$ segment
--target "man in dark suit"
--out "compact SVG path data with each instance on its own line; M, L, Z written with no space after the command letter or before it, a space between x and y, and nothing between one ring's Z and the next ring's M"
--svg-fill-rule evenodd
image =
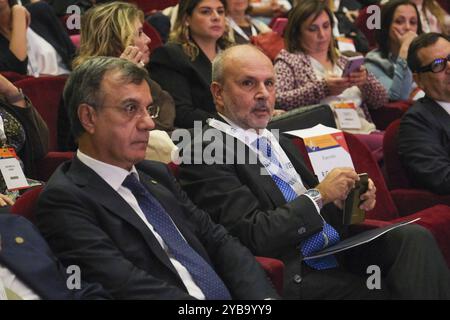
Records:
M236 238L230 236L222 226L212 223L208 215L194 206L180 188L166 166L162 163L143 161L150 131L154 126L153 118L157 113L157 106L153 104L147 71L125 60L116 58L97 57L86 61L70 75L64 91L64 100L67 104L73 133L78 140L79 149L74 160L61 166L50 179L39 200L37 214L38 226L57 256L66 264L78 264L85 279L100 282L115 299L255 299L276 298L277 294L249 250L242 246Z
M406 112L401 121L398 138L398 146L400 158L408 174L409 178L415 186L426 189L439 194L450 194L450 40L443 35L435 33L428 33L419 36L411 43L408 53L408 66L412 70L414 79L417 84L425 93L425 97L415 102L413 106Z
M74 299L102 299L109 298L108 294L98 285L89 285L85 283L80 283L81 287L77 289L76 282L82 279L67 279L72 273L67 271L56 259L45 241L34 226L24 218L16 215L8 214L0 214L0 299L13 300L24 299L28 300L43 299L69 300ZM70 285L74 288L69 289Z
M226 50L216 58L213 64L213 81L211 88L220 118L210 120L203 133L195 136L192 144L184 150L180 172L180 182L194 202L211 214L213 220L224 225L254 253L281 259L285 264L284 294L286 298L323 299L402 298L450 298L450 281L448 269L432 235L419 225L410 225L394 230L369 243L337 255L304 263L302 258L317 250L316 243L321 248L340 239L332 225L337 226L337 221L342 219L339 208L358 178L353 169L344 168L332 170L321 183L307 170L298 151L286 138L280 137L279 142L266 128L273 112L275 97L275 78L272 63L265 55L251 45L236 46ZM367 268L372 265L379 266L382 273L380 290L369 290L367 283L368 279ZM369 190L361 196L363 210L369 210L375 206L375 186L369 180ZM195 150L201 151L201 157L196 157Z

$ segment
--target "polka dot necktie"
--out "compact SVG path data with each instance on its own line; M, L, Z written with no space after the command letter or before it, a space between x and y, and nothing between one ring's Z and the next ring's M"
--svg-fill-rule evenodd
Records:
M330 225L324 221L324 226L322 230L305 240L301 243L301 251L303 256L307 257L324 248L330 245L336 244L340 240L337 231ZM338 263L333 255L329 255L324 257L315 259L305 260L305 263L312 268L318 270L329 269L337 267ZM273 180L282 193L287 202L294 200L297 196L296 192L293 189L288 183L276 175L274 174L270 174ZM281 168L279 161L272 152L271 148L271 144L266 137L261 137L256 140L256 147L261 152L276 165Z
M207 300L227 300L231 299L230 293L222 281L210 265L185 241L169 216L166 211L147 189L138 181L134 174L129 174L122 184L131 191L136 198L141 209L149 222L155 230L162 238L168 247L171 253L189 272L198 286L204 294Z

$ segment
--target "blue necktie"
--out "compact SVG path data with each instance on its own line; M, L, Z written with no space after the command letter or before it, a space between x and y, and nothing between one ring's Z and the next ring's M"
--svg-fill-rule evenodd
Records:
M315 234L302 242L301 247L301 251L304 257L309 256L318 251L328 246L339 242L339 235L333 227L324 221L324 226L322 231ZM330 255L324 257L308 260L304 262L312 268L319 270L334 268L338 265L334 256ZM288 183L276 175L271 175L273 180L282 193L287 202L294 200L297 196L296 193ZM264 153L272 162L281 168L281 166L277 158L272 152L270 142L266 137L261 137L256 140L257 149Z
M141 209L149 222L164 241L172 254L189 272L198 286L204 294L207 300L227 300L231 299L230 293L222 281L210 265L185 241L169 216L165 210L161 205L153 196L137 179L134 174L129 174L122 184L131 191L136 198Z

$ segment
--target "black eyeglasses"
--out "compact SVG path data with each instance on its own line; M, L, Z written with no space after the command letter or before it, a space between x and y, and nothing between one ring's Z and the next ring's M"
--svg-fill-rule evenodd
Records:
M420 73L429 72L438 73L444 70L445 70L448 61L450 61L450 54L445 58L440 58L436 59L429 64L425 66L419 67L417 71L415 72Z

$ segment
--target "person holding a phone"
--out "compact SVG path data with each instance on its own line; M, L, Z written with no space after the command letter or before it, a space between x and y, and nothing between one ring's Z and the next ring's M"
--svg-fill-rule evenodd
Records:
M382 84L388 92L389 100L408 100L415 92L417 87L413 79L411 71L407 65L407 55L410 44L417 35L422 33L421 20L417 9L414 3L410 0L393 0L383 5L381 13L381 29L376 31L376 39L379 47L366 55L365 65L368 70L373 73Z
M259 20L253 18L248 15L247 14L249 10L249 0L226 0L226 8L227 20L229 28L229 37L231 41L237 44L249 43L251 37L263 33L270 32L271 30L265 23Z
M342 74L347 64L354 62L341 55L335 46L332 31L334 24L332 13L327 5L320 1L303 0L291 12L285 34L286 49L281 51L275 60L277 96L277 107L286 110L319 103L329 104L334 111L336 124L338 128L355 134L366 144L379 161L382 157L382 144L383 134L378 132L368 113L368 109L381 107L387 100L387 92L379 81L368 71L363 66L348 74Z
M364 175L360 176L351 168L336 168L330 171L321 182L308 170L297 147L284 135L276 136L276 131L268 131L267 126L273 114L275 102L275 75L272 63L260 50L248 45L238 45L225 50L213 62L213 79L211 87L218 114L183 149L182 163L179 169L179 179L184 189L196 204L210 214L211 218L225 227L255 254L280 259L284 262L284 299L450 299L450 273L431 233L419 225L409 225L392 231L369 243L338 254L306 261L302 258L347 238L341 210L345 199L357 183L363 184ZM376 199L376 189L372 180L367 178L367 190L357 196L357 206L368 211L375 207ZM372 264L381 266L381 290L368 290L366 268ZM215 139L197 139L208 136Z

